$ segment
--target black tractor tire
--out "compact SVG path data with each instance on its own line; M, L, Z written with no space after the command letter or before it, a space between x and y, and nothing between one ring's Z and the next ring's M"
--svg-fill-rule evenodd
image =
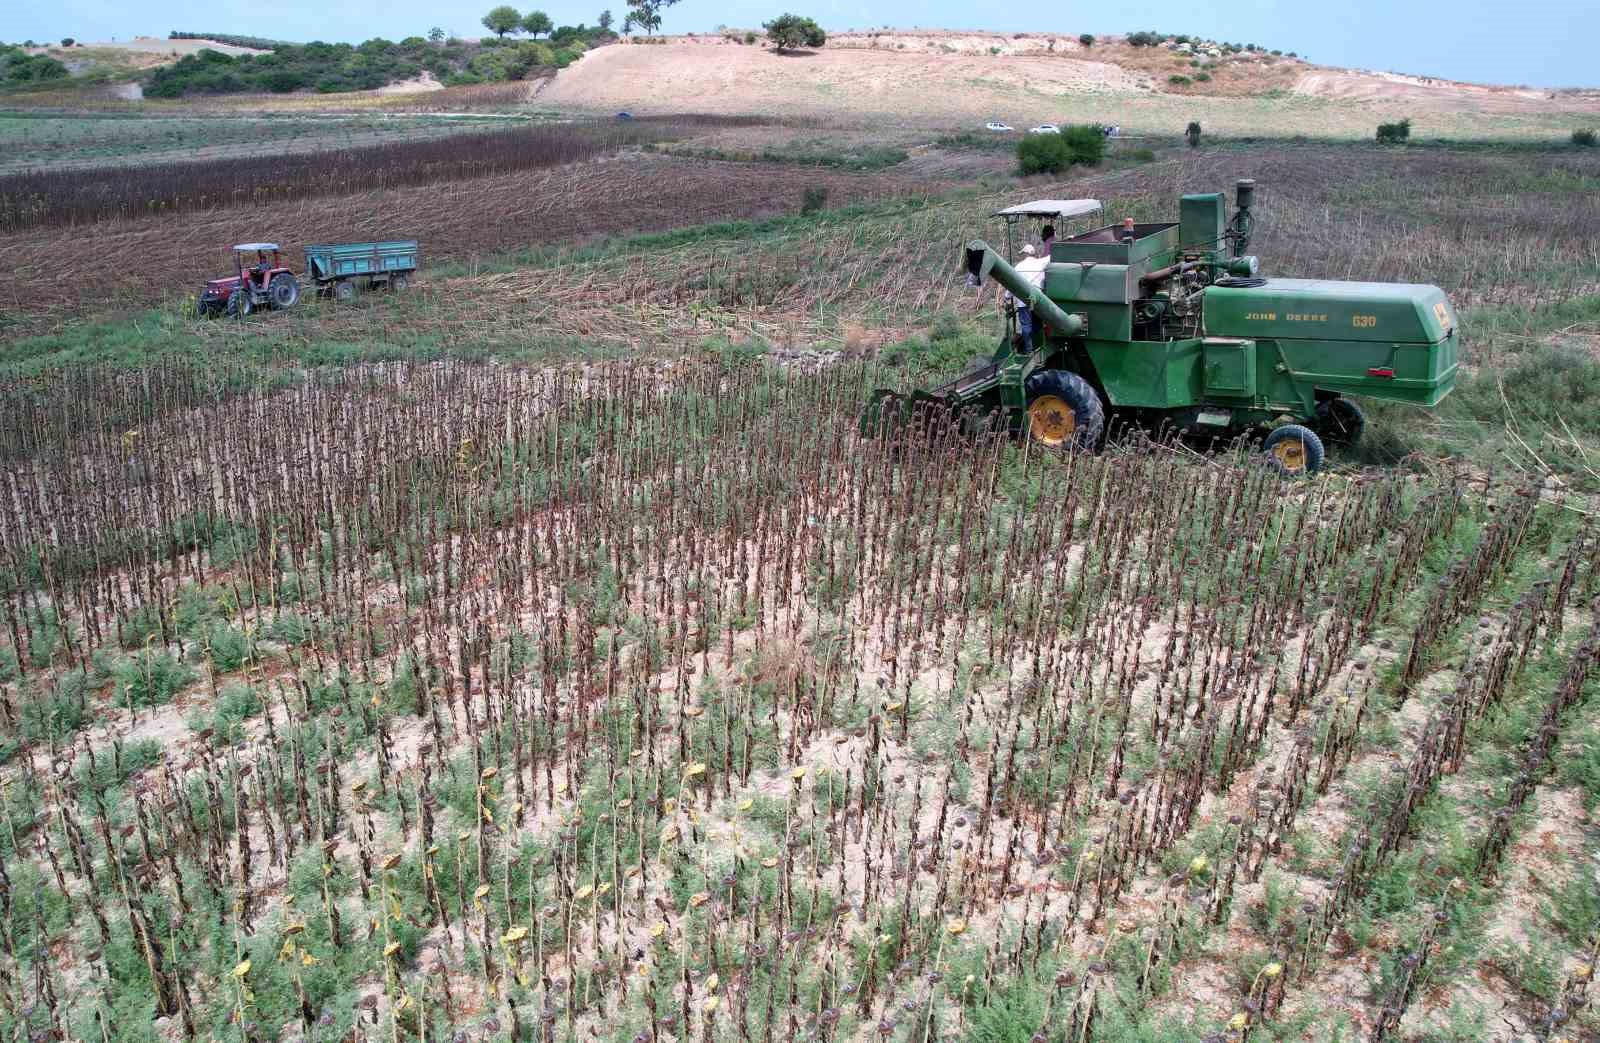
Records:
M194 316L198 319L209 319L215 317L217 313L217 309L214 303L202 300L196 302L194 310Z
M225 313L229 318L242 319L250 314L253 309L250 292L241 288L233 291L230 295L225 306Z
M355 284L350 280L342 279L335 282L332 289L333 296L339 302L350 302L355 298L357 291Z
M1307 476L1320 470L1325 459L1325 448L1317 434L1309 428L1295 424L1287 424L1273 430L1262 440L1261 453L1266 462L1281 475L1295 478Z
M1055 450L1096 450L1099 446L1105 430L1105 407L1097 391L1082 376L1065 370L1042 370L1031 375L1026 381L1027 405L1024 428L1028 438L1040 447Z
M400 292L406 290L409 283L409 279L407 273L397 273L391 276L389 283L389 287L393 292Z
M1366 421L1364 413L1356 403L1344 397L1339 397L1326 400L1318 404L1312 426L1325 444L1341 447L1347 447L1356 444L1363 434Z
M287 273L280 273L271 280L269 287L269 294L274 308L285 309L292 307L298 302L300 295L299 283L294 276Z

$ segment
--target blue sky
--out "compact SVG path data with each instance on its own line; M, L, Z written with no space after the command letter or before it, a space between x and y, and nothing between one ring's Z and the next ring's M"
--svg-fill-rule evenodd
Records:
M725 0L683 0L664 14L666 32L708 31L719 25L754 26L792 7L834 30L880 26L1108 33L1145 29L1188 33L1301 53L1322 64L1405 72L1483 82L1557 86L1600 86L1600 63L1593 58L1592 29L1600 14L1599 0L1337 0L1247 0L1111 2L975 3L958 0ZM21 0L0 19L0 35L8 40L76 38L90 40L166 34L168 30L228 32L290 39L361 40L378 34L397 39L438 25L462 35L478 35L480 14L498 0L446 5L426 0L389 0L382 4L343 4L314 0L153 0ZM592 22L607 2L621 20L626 0L539 0L556 23ZM510 0L522 10L534 0Z

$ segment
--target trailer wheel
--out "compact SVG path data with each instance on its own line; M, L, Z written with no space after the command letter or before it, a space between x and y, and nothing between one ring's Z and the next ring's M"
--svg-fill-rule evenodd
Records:
M1026 388L1028 401L1025 420L1027 436L1037 444L1050 449L1095 449L1099 446L1105 423L1104 407L1097 392L1082 376L1065 370L1043 370L1028 377Z
M408 286L408 276L404 273L396 273L390 277L389 284L390 290L394 292L400 292L405 290Z
M1317 406L1313 426L1325 443L1341 447L1353 445L1360 440L1365 426L1365 415L1356 403L1346 398L1338 397L1321 402Z
M1315 432L1301 425L1288 424L1272 430L1262 442L1262 455L1270 466L1286 477L1298 477L1308 475L1320 470L1325 458L1325 450L1322 442Z
M356 287L352 281L342 279L334 283L332 292L335 299L341 302L348 302L353 300L356 294Z
M274 308L287 309L297 303L300 293L300 288L297 280L292 275L281 273L272 279L269 287L269 291Z

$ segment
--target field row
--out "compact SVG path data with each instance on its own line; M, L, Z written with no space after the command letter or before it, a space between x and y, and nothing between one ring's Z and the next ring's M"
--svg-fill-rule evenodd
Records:
M1417 984L1454 966L1431 951L1497 896L1499 862L1592 700L1598 544L1576 515L1526 489L1449 476L1366 475L1289 485L1245 459L1131 446L1097 457L1041 456L1001 440L860 441L855 410L878 374L854 365L798 376L760 365L600 366L560 371L447 363L363 366L257 386L246 371L152 368L123 381L92 371L7 389L0 579L9 645L0 644L7 777L5 1019L136 1039L150 1023L226 1039L475 1032L492 1038L1026 1040L1188 1039L1209 1025L1233 1039L1373 1033L1415 1017ZM1491 773L1487 827L1459 852L1438 847L1420 823L1462 765ZM1395 967L1357 993L1337 992L1343 969L1388 952ZM1557 964L1578 996L1584 927L1574 921ZM1530 1032L1555 1004L1512 995L1505 1006ZM1381 909L1425 932L1385 941L1369 925ZM1413 895L1396 906L1390 868L1400 865Z

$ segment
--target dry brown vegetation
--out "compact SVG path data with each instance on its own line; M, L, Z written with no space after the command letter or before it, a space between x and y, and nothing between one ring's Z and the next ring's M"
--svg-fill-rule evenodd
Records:
M1043 458L1000 438L878 444L856 438L855 409L874 374L854 366L797 376L760 365L620 366L551 370L447 363L356 367L265 384L225 366L70 371L49 384L7 382L0 445L12 477L0 524L0 725L7 740L0 967L7 1025L80 1036L177 1037L419 1040L465 1032L495 1040L1051 1040L1330 1038L1339 1025L1370 1039L1413 1038L1454 1022L1593 1031L1587 1000L1599 919L1543 917L1528 927L1552 978L1516 978L1445 1011L1427 1000L1491 963L1477 927L1504 901L1506 854L1530 836L1523 809L1560 794L1600 670L1600 544L1580 518L1530 485L1372 474L1297 486L1229 457L1198 467L1177 450ZM1561 820L1561 847L1585 858L1583 823Z
M104 222L69 236L51 228L0 237L0 305L29 325L47 324L65 314L120 305L142 308L170 294L192 290L218 274L228 244L269 236L293 251L308 241L419 238L427 264L469 260L548 244L602 241L613 236L722 221L765 217L799 211L808 190L822 189L834 205L939 192L940 185L916 179L834 173L774 164L738 166L630 152L594 162L534 173L522 172L417 187L201 212L176 217ZM87 295L77 273L96 270L92 293ZM110 268L101 263L108 256L135 262Z

